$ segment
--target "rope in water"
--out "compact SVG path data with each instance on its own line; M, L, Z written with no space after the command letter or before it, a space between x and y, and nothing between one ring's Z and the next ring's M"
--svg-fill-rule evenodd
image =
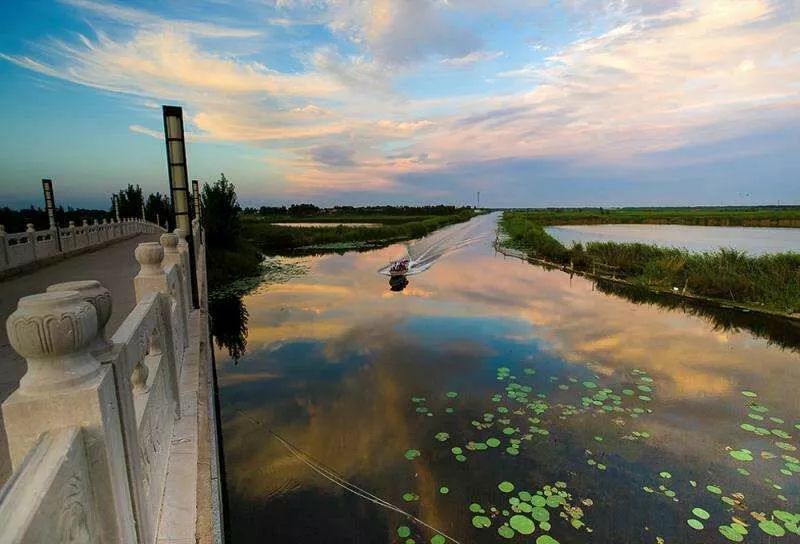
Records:
M461 542L406 511L360 487L346 480L332 469L326 466L301 450L271 429L267 428L267 432L295 456L299 460L323 477L363 499L400 514L440 535L454 544L461 544ZM264 426L261 422L240 410L236 411L258 426Z

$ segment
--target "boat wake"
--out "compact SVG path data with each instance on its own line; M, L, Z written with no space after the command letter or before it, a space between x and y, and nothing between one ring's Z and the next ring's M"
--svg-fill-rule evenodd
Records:
M448 254L481 240L487 239L492 231L486 228L485 220L493 220L488 216L483 216L464 223L449 226L437 231L426 237L405 245L405 254L381 268L378 272L385 275L400 278L421 273L429 269L440 259Z

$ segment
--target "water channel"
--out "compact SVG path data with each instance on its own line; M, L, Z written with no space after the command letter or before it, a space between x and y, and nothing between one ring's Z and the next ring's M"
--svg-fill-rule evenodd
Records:
M446 255L396 293L376 271L401 252L400 245L372 251L273 260L279 272L252 293L218 310L219 336L226 344L217 348L231 539L233 543L479 543L502 542L571 543L798 542L800 515L800 379L798 327L793 323L661 300L642 293L630 293L497 254L492 245L496 215L473 220L486 237ZM343 488L339 477L381 499L369 500ZM424 523L383 505L383 500Z

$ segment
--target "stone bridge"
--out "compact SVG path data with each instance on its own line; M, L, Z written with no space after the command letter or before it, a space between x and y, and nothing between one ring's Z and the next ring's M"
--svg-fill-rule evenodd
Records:
M66 227L57 232L32 230L11 235L0 229L0 292L0 313L7 326L0 334L0 399L2 407L0 438L0 510L0 543L69 543L178 544L222 542L222 516L212 362L208 325L203 232L195 221L192 228L197 267L198 308L193 305L188 243L182 231L168 233L156 225L138 220L116 222Z

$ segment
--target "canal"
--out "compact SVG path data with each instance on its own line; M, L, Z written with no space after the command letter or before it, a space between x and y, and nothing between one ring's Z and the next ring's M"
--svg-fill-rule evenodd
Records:
M375 271L402 253L400 245L367 252L270 260L270 279L246 297L219 305L216 317L224 344L217 351L231 535L233 543L479 543L502 542L571 543L796 542L800 537L800 406L797 326L715 309L687 307L640 293L628 293L497 254L493 248L495 215L473 219L486 238L443 257L398 293Z

